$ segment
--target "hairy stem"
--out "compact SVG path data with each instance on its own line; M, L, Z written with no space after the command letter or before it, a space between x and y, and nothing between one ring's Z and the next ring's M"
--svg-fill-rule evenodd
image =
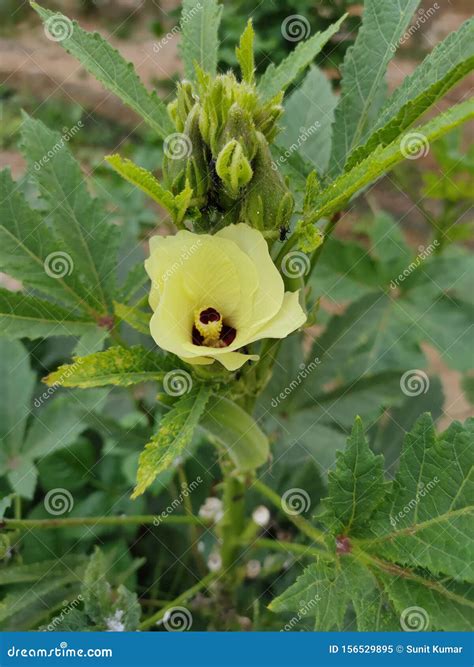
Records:
M304 534L317 543L327 548L325 534L317 529L309 522L300 515L286 514L284 515ZM271 502L274 506L283 511L282 500L279 495L266 485L260 480L255 480L253 484L255 488Z
M143 525L154 524L157 520L157 515L138 515L134 516L121 516L79 517L59 519L42 519L38 520L26 519L21 520L11 519L3 519L0 523L1 528L28 530L55 529L65 527L114 525L114 526L129 525ZM178 525L186 524L201 525L205 523L200 517L185 515L172 515L159 518L159 524Z
M182 605L195 595L198 592L209 584L218 577L218 573L210 573L188 589L165 606L140 624L139 629L142 630L146 630L163 619L168 611L175 607Z

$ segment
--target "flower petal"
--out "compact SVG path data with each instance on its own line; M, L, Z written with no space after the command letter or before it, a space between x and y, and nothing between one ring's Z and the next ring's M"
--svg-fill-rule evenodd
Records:
M255 334L251 340L245 341L248 343L264 338L283 338L290 334L301 326L306 322L307 317L299 302L299 291L295 292L286 292L284 295L283 304L281 310Z
M258 271L258 289L254 297L252 319L252 328L257 329L274 316L282 306L284 294L284 282L271 258L267 244L261 232L242 223L228 226L216 233L216 237L228 239L235 242L239 247L250 259Z

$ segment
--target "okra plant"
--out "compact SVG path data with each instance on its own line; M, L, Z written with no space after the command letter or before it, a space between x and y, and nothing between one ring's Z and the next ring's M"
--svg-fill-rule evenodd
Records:
M440 381L427 375L423 342L429 340L451 367L466 374L472 364L468 333L472 321L471 254L447 242L414 255L391 216L375 210L365 245L336 239L332 232L357 199L401 161L427 153L431 143L474 117L472 98L439 112L438 101L474 67L474 33L472 19L440 43L392 94L388 95L384 75L419 5L418 0L365 0L361 29L344 59L339 96L313 60L344 25L345 16L325 31L300 40L289 55L256 77L253 23L250 19L235 50L240 71L217 72L222 6L215 0L183 0L181 27L182 78L171 101L144 87L132 66L100 34L88 32L63 15L32 2L50 35L106 88L128 105L163 143L163 161L151 172L119 153L103 156L112 169L165 210L175 232L150 237L147 258L118 279L123 229L109 222L107 209L91 195L84 175L60 133L25 114L21 145L39 201L31 205L8 171L0 172L0 269L23 283L21 292L0 291L2 369L16 396L14 409L5 409L0 470L5 479L3 537L6 553L24 532L55 527L88 540L83 527L151 525L166 549L192 553L193 578L155 611L145 603L153 582L140 590L143 611L120 577L112 578L114 556L97 551L89 563L79 556L68 564L16 562L0 573L0 585L10 584L12 604L0 606L1 622L20 617L22 585L50 585L60 600L81 599L60 621L42 618L48 629L175 629L173 621L192 627L240 629L245 617L254 629L469 630L472 624L472 477L474 429L472 420L437 433L434 424L442 409ZM83 517L45 518L41 511L22 518L19 499L32 500L42 479L41 459L55 449L82 458L90 445L76 438L89 428L116 442L100 454L113 470L127 461L128 497L96 501L103 508ZM73 358L44 377L43 395L61 394L43 408L40 401L27 425L34 381L20 341L61 336L78 339ZM138 423L119 424L107 416L105 387L112 386L132 402ZM318 302L328 293L350 307L325 319ZM222 610L222 621L209 621L202 596ZM157 510L164 488L177 501L171 512ZM189 483L190 469L206 490L207 501ZM165 533L182 525L179 540ZM145 558L160 560L155 548ZM177 474L183 491L172 486Z

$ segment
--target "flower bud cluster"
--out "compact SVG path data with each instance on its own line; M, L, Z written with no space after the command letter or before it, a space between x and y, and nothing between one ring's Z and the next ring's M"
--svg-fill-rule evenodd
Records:
M167 107L176 129L190 149L180 156L165 155L163 169L166 187L178 196L188 185L194 190L190 204L197 229L214 231L226 225L243 222L263 231L287 226L293 211L294 200L279 171L272 168L272 159L269 146L278 132L277 122L284 111L281 104L283 92L268 101L262 101L255 86L244 81L238 81L232 72L214 77L197 68L197 82L183 81L178 85L177 98Z

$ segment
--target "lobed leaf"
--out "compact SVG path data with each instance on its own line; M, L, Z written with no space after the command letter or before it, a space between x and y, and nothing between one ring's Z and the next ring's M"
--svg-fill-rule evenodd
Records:
M140 189L160 205L169 211L173 217L175 224L180 225L188 208L193 192L189 185L177 196L163 187L151 172L133 163L131 160L122 158L117 154L105 157L106 161L125 179Z
M406 157L406 150L404 146L404 138L409 137L410 133L406 133L387 146L380 146L367 158L340 176L336 180L323 190L317 199L315 209L308 220L315 223L322 218L330 216L344 207L352 196L383 175ZM416 128L417 141L429 144L461 124L474 117L474 97L449 109L424 125Z
M77 387L84 388L112 385L127 386L146 381L154 381L162 379L168 371L176 370L176 362L169 356L159 355L140 346L134 346L129 349L116 346L110 348L103 352L99 352L83 357L74 357L72 364L60 366L57 370L47 376L43 381L49 386Z
M385 96L385 77L387 66L394 54L399 42L410 22L411 18L420 0L399 0L395 2L380 2L380 0L365 0L363 19L354 45L347 50L342 68L341 97L335 113L333 144L330 167L331 174L336 175L343 170L348 154L356 147L362 143L376 120Z
M35 339L40 337L61 336L78 336L95 331L97 327L95 322L85 316L76 313L51 302L35 297L0 289L0 326L3 335L10 339L23 338Z
M113 48L99 33L90 33L84 30L76 23L60 13L51 11L40 6L32 1L31 5L39 15L48 30L48 21L57 21L70 26L67 36L59 42L65 50L80 61L84 68L108 89L140 115L160 137L164 138L173 131L173 126L168 116L166 106L154 91L149 93L138 77L132 64L125 61L118 51Z
M203 70L212 75L216 75L218 56L218 31L221 19L223 8L216 0L182 0L181 26L182 38L181 49L185 70L185 77L193 82L196 78L195 63Z
M181 397L161 420L158 431L146 446L139 459L139 465L137 475L137 483L132 495L132 499L138 498L148 488L160 473L167 469L191 441L194 432L203 414L211 394L210 387L198 386L191 389L189 393Z
M84 300L100 312L107 312L115 285L116 254L120 235L119 227L108 223L107 214L95 199L89 195L85 179L79 165L70 152L61 134L46 127L41 121L35 120L25 115L22 127L22 145L32 173L39 186L40 192L47 205L48 217L62 249L69 273L79 275L76 284Z
M469 19L457 31L452 33L442 42L436 46L410 76L406 77L403 82L393 93L380 113L377 120L371 129L372 133L364 145L354 149L349 156L345 169L349 169L365 158L379 145L387 145L397 137L460 80L473 70L474 64L474 19Z
M246 27L240 38L239 46L236 49L236 55L241 71L242 79L251 85L254 83L255 73L254 48L254 41L255 35L251 19L249 19Z
M302 71L310 65L316 56L339 29L346 16L346 14L324 31L315 34L305 41L299 43L292 53L291 53L277 66L270 64L258 82L258 90L262 99L268 100L287 88L296 78Z

